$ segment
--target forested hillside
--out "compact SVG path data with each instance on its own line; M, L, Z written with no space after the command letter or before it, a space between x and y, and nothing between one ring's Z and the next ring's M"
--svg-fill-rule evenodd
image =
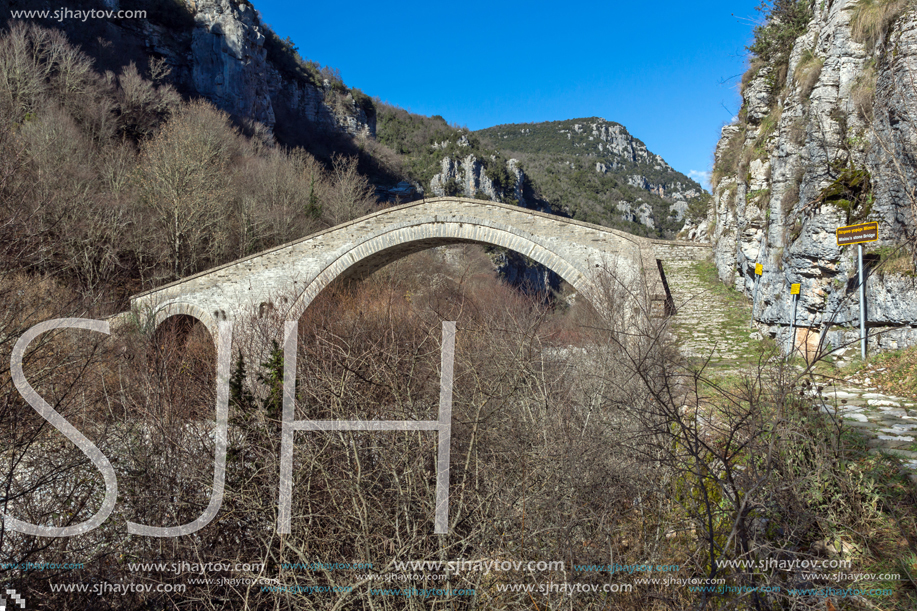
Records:
M630 135L624 126L597 117L533 124L502 125L474 132L485 144L519 160L542 197L574 218L598 224L615 227L641 235L672 237L683 228L686 219L695 220L705 216L711 199L698 183L671 168L661 157L650 152L640 140Z
M0 202L3 257L7 266L29 274L51 274L109 314L125 309L126 295L275 245L368 212L376 203L368 180L357 172L355 157L333 156L329 167L301 149L284 149L258 135L244 135L225 112L202 100L185 101L167 81L168 66L151 59L148 79L131 63L119 74L95 72L93 62L57 31L17 23L0 36L0 68L9 77L0 95Z

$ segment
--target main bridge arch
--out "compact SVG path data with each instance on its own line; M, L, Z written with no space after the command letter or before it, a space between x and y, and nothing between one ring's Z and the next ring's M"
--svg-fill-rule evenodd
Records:
M286 318L290 320L298 319L313 300L323 289L337 279L363 279L386 265L413 253L440 246L465 243L473 243L503 247L520 253L552 270L581 293L590 293L591 289L586 270L544 245L534 241L528 236L512 232L512 228L495 223L483 225L474 217L459 217L447 221L443 220L396 228L371 236L343 254L322 270L298 297L289 310Z
M603 227L499 203L462 198L444 197L393 207L134 296L130 302L136 316L157 326L168 317L178 314L190 315L200 320L216 338L217 325L223 321L240 321L269 309L279 309L284 319L297 320L322 289L339 277L364 277L385 265L411 253L441 245L460 243L481 243L512 249L548 267L590 299L595 275L611 263L619 276L628 280L642 279L656 311L661 313L670 298L657 260L676 253L675 258L704 258L709 251L709 245L652 240Z

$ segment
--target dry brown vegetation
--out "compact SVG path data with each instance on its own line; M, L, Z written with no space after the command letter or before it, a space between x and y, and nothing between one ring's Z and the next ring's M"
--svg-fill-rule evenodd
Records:
M877 76L874 62L870 62L857 79L851 92L851 99L860 117L869 123L874 121L873 111L874 107L876 88L876 80Z
M864 43L870 48L881 42L887 35L891 24L908 8L909 2L905 0L858 0L853 8L853 12L851 20L851 29L853 36L856 41Z
M255 362L240 357L281 338L283 320L239 321L233 349L226 493L216 519L193 535L166 539L127 535L126 522L172 527L198 518L210 500L214 469L213 412L216 396L213 338L197 323L178 317L155 329L125 324L110 336L71 330L44 336L27 352L24 372L39 392L110 457L118 476L119 501L110 519L88 535L61 539L24 536L0 525L0 563L83 562L84 570L3 571L0 584L18 589L33 606L56 609L515 609L824 609L826 597L790 595L787 588L850 585L803 577L803 571L728 568L723 561L851 559L856 572L900 572L901 580L871 583L893 593L877 602L885 609L914 608L915 495L913 485L885 458L871 455L824 404L806 372L762 354L758 366L728 379L710 379L701 364L682 360L665 321L648 316L642 290L604 269L594 298L602 306L547 304L501 285L482 251L467 246L419 253L388 266L360 284L330 286L299 320L296 416L311 419L434 419L439 402L441 322L457 321L452 441L449 534L433 535L437 441L430 432L297 433L291 534L276 533L283 354L277 346ZM104 488L98 472L79 451L49 427L13 388L8 364L14 343L35 323L58 317L100 317L136 289L265 247L369 209L367 186L350 159L337 158L329 169L302 151L271 148L236 131L223 114L201 102L181 102L167 86L132 74L101 78L55 34L20 26L0 39L28 79L0 73L0 197L0 474L0 511L35 524L74 525L96 512ZM365 576L396 574L395 562L460 560L564 561L566 570L467 572L436 581L443 571L417 569L418 582L376 582ZM49 584L185 584L188 591L102 595L50 591ZM779 591L692 592L683 586L634 583L640 577L724 578L730 587L777 587ZM501 589L511 584L541 584L634 585L630 592L541 595ZM678 565L672 573L625 575L573 567L611 564ZM170 567L179 562L250 564L240 571L210 570L201 584ZM425 598L379 594L373 588L474 588L475 596L438 593ZM373 563L372 570L284 568L285 563ZM875 608L851 598L832 598L837 609ZM133 563L166 563L166 569L131 570ZM308 591L310 587L345 587L348 591Z
M96 73L90 60L69 44L61 33L30 25L15 24L0 36L0 214L4 257L37 274L66 274L91 299L105 298L108 312L124 308L126 295L299 237L366 213L375 203L365 177L356 172L357 159L338 156L327 166L300 149L285 150L258 137L243 136L226 115L203 101L183 101L163 79L166 73L161 62L151 61L146 79L133 64L118 75Z
M794 78L798 87L799 95L800 99L804 101L808 100L820 76L824 64L824 60L818 57L810 50L805 50L797 65L794 74Z
M440 321L457 320L449 535L433 536L436 437L424 432L298 433L295 440L292 533L276 535L282 353L277 349L259 364L237 362L232 378L226 495L216 520L193 536L165 540L125 535L124 520L153 525L178 525L195 519L208 504L213 473L214 344L205 330L190 319L174 319L154 332L124 330L97 345L79 331L63 333L32 352L26 373L49 372L36 384L113 459L120 480L117 513L90 536L69 540L24 538L6 531L0 542L4 561L84 561L88 570L18 574L15 585L53 609L84 608L88 601L115 600L121 608L189 608L418 609L434 600L455 609L637 609L822 609L825 598L789 595L788 587L807 587L801 571L728 568L723 560L851 559L855 570L908 573L909 538L914 536L913 487L884 459L868 455L838 419L820 412L819 392L795 367L766 361L733 380L712 379L680 359L662 323L633 312L635 287L622 285L610 274L602 291L603 313L582 304L561 312L517 293L494 278L488 259L473 247L415 254L357 284L330 286L299 320L296 417L307 419L435 419L439 399ZM58 444L14 392L6 392L5 431L30 432L31 445L15 445L3 466L9 475L49 455L45 479L20 478L5 492L4 510L37 523L74 523L92 514L102 487L96 473L68 443ZM48 592L47 583L189 583L189 577L165 570L131 571L127 562L257 562L264 567L249 572L211 571L209 577L272 579L257 585L195 584L184 594L150 594L108 599ZM534 596L500 589L508 584L629 584L646 577L725 578L731 587L780 587L780 593L694 593L683 587L637 584L629 593ZM564 561L566 570L463 573L438 582L443 571L417 569L421 582L372 582L365 576L396 574L395 561L463 559ZM621 575L572 567L615 563L679 565L668 575ZM373 593L373 589L397 587L475 589L476 596L437 594L425 599ZM907 608L914 600L907 576L875 585L892 590L880 609ZM25 302L47 304L35 317L53 316L64 299L47 283L21 295ZM282 320L257 327L264 337L237 336L233 349L280 338ZM372 562L372 570L307 570L284 563ZM82 499L71 513L56 511L64 499ZM17 337L32 319L18 320L7 337ZM354 589L347 592L306 591L334 586ZM264 584L289 588L283 592L262 590ZM860 607L837 598L838 609Z

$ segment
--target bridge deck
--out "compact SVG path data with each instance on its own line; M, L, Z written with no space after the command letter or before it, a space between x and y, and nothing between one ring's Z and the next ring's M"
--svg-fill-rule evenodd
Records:
M259 311L267 304L282 308L286 317L295 319L323 288L340 275L365 275L392 261L420 249L460 242L474 242L505 247L527 256L556 272L579 291L589 293L596 268L610 269L632 280L642 276L651 299L661 303L670 300L658 260L706 259L711 247L706 244L648 239L601 226L498 203L464 198L437 198L389 208L139 294L131 298L132 310L138 315L152 317L155 325L173 314L191 314L213 331L220 320L234 319Z

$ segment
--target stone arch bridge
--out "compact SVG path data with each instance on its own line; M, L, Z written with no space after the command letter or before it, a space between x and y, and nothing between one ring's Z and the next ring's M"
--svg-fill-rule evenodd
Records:
M710 245L650 239L587 223L504 204L465 198L441 197L390 208L134 296L130 303L135 316L156 326L173 315L189 315L201 321L215 338L219 322L238 321L268 309L288 320L297 320L320 291L337 278L360 278L408 254L438 246L459 243L477 243L504 247L524 255L552 270L589 299L592 293L596 274L612 264L617 274L631 280L643 280L655 313L661 316L672 303L661 263L666 260L704 259L709 255Z

